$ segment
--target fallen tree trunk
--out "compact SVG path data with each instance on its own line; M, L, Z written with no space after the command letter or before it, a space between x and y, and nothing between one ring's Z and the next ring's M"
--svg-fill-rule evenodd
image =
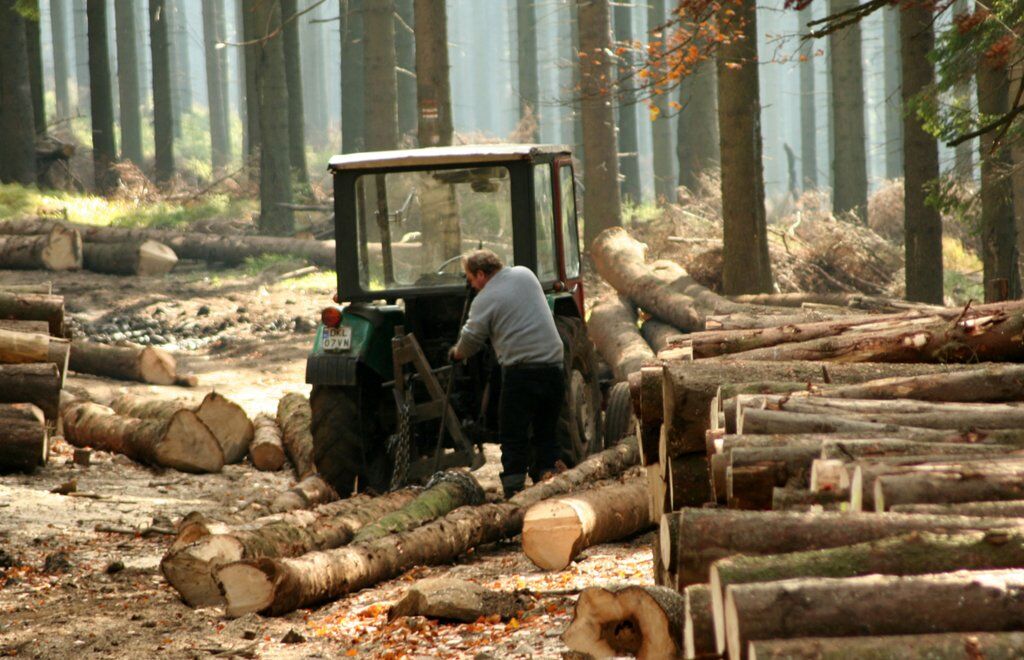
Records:
M1019 656L1024 646L1024 632L1007 632L985 633L971 631L926 634L860 637L804 637L788 640L755 640L750 642L748 650L750 660L784 658L813 658L817 660L845 660L849 658L884 658L888 660L918 660L922 658L956 658L960 657L983 658L994 660L1010 660Z
M920 472L879 476L873 484L874 506L875 511L885 511L895 504L938 503L950 503L1024 499L1024 465L1008 466L1004 464L973 465L966 463L962 465L922 466Z
M471 473L453 470L437 473L431 478L426 487L412 502L372 523L366 525L355 535L354 542L365 543L395 533L405 531L441 517L460 507L478 505L484 502L484 491Z
M754 312L741 312L728 314L708 315L705 320L705 330L712 331L743 331L760 328L772 328L787 325L798 325L825 322L837 318L837 314L826 314L816 311L809 310L804 312L785 314L761 314Z
M306 397L297 393L287 393L279 400L277 411L277 421L282 431L282 439L287 455L293 466L297 477L301 479L317 471L313 456L313 441L311 433L311 410L310 405Z
M134 381L162 385L171 385L176 383L177 377L175 360L169 353L156 347L135 345L115 346L97 343L72 341L69 368L76 372L122 380Z
M638 371L644 362L654 359L655 355L638 330L636 312L631 302L621 296L614 296L597 303L592 310L587 325L587 332L599 354L611 368L617 381L625 381L629 374Z
M654 317L644 320L640 328L641 335L650 347L656 354L688 339L690 335L681 331L673 326Z
M628 537L651 526L652 518L646 480L641 476L625 482L595 487L572 496L546 500L532 506L525 514L522 533L522 546L524 554L539 568L550 571L563 570L585 549L594 545Z
M418 491L411 489L404 489L375 498L360 495L346 500L318 507L310 511L300 510L257 521L241 529L222 529L219 533L198 535L195 529L181 529L178 537L185 542L175 544L161 560L161 571L167 580L187 604L193 607L220 605L224 602L214 578L214 570L221 565L246 558L298 556L308 552L339 547L350 543L359 529L413 501Z
M56 271L67 270L79 270L82 266L82 240L77 230L56 226L41 236L10 236L0 237L0 268L7 269L50 270Z
M306 509L317 505L335 501L340 497L329 483L328 484L318 473L312 473L303 478L294 486L286 490L277 496L270 505L270 511L280 513L301 509Z
M982 531L1021 527L1021 521L1013 518L973 518L961 516L928 516L907 514L762 512L731 510L685 509L663 516L659 536L662 556L676 556L680 583L685 586L709 581L709 567L716 560L740 554L761 555L830 548L916 532L947 533L965 531Z
M1024 580L1019 570L972 571L908 577L874 575L840 579L822 578L741 585L730 588L726 596L725 615L729 658L747 659L747 644L754 640L821 636L846 637L944 632L998 632L1016 630L1024 614L1024 603L1019 596ZM875 598L878 593L885 593L885 599Z
M47 420L56 420L59 414L60 395L63 380L56 365L49 363L38 363L34 364L0 364L0 403L31 403L41 408Z
M0 329L0 363L11 364L44 363L52 363L57 366L62 378L61 384L68 367L71 347L68 340L38 333L29 333Z
M96 404L71 400L61 407L65 440L78 447L89 447L124 455L136 461L158 466L168 467L187 472L219 472L223 465L223 452L215 437L193 412L181 410L168 420L146 420L118 415L112 409Z
M161 243L152 240L102 244L96 243L85 243L83 247L83 262L84 268L93 272L120 275L147 276L162 276L171 271L178 262L178 258L172 249Z
M765 305L781 307L801 307L807 303L851 308L875 312L895 312L907 310L933 311L947 309L942 307L909 302L898 299L887 298L854 293L791 292L789 293L772 293L733 295L727 297L732 301L742 304Z
M263 471L276 471L282 468L286 458L282 440L282 432L275 418L261 413L253 421L254 435L249 447L250 460L257 469Z
M902 576L942 573L963 570L986 570L1018 567L1024 564L1024 531L1001 530L994 532L971 532L959 534L941 534L917 533L829 549L762 556L738 556L719 560L710 567L710 585L718 651L725 650L725 603L727 590L732 586L801 578L844 578L875 574Z
M575 605L572 619L562 638L568 647L574 651L594 657L633 656L643 659L672 658L679 656L685 605L681 594L665 587L628 585L623 587L588 587L582 591Z
M47 322L49 334L55 337L65 337L64 312L64 300L63 296L33 293L20 293L0 291L0 319L11 320L36 321Z
M710 589L708 584L699 584L686 587L683 593L684 597L684 628L683 657L688 659L717 657L713 616Z
M931 401L983 402L1024 401L1024 365L998 365L992 364L979 369L943 374L932 374L890 378L858 384L828 387L824 392L828 397L855 399L909 399Z
M1011 454L1022 449L1019 445L991 444L984 442L980 444L971 444L964 442L940 442L920 441L885 438L883 439L829 440L822 442L820 455L821 459L833 459L849 461L874 458L882 458L921 455L931 455L936 456L947 455L976 456L980 458Z
M259 559L228 564L217 571L217 579L226 600L226 614L233 617L250 612L278 615L338 597L395 576L416 565L434 565L449 562L477 545L512 537L520 533L525 509L543 499L567 493L582 484L617 475L639 461L636 440L629 439L588 458L572 469L524 490L507 502L460 508L438 520L406 532L386 536L370 542L322 552L310 553L294 559Z

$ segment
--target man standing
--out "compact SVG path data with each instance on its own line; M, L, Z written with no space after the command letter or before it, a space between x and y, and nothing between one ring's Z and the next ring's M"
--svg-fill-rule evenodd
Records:
M478 292L470 307L468 318L450 355L453 360L463 360L478 352L489 338L503 372L499 408L499 441L501 446L503 471L501 481L506 498L523 489L528 470L539 476L555 471L559 453L556 430L564 395L563 345L540 283L532 271L522 266L504 267L498 256L490 250L482 249L464 255L462 261L467 281ZM530 465L531 449L535 464ZM532 448L529 430L532 423Z

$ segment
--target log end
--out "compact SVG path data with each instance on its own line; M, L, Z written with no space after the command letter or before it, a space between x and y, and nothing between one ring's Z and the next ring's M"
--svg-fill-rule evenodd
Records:
M261 471L278 471L283 468L285 461L285 455L283 449L279 446L267 444L250 445L250 459L254 467Z
M42 251L41 257L46 269L57 271L62 270L77 270L82 268L83 260L82 238L78 231L69 227L58 225L53 228L48 237L46 246Z
M541 569L552 571L561 570L568 566L578 551L583 534L583 527L577 513L573 507L561 501L554 500L540 502L529 509L524 518L522 534L523 551L531 561Z
M273 604L275 590L272 578L263 570L253 563L247 562L234 562L215 570L218 585L225 602L225 614L232 619L250 613L257 613L265 610Z
M587 588L581 593L576 605L573 620L561 638L572 650L598 657L633 655L640 658L655 658L678 657L680 640L674 638L668 615L658 601L648 593L648 588L632 586L615 591L597 587Z
M217 440L196 414L188 410L180 410L172 416L162 440L156 448L156 459L159 464L186 472L200 473L219 472L224 464L224 452Z
M176 383L176 363L174 358L164 350L150 346L143 349L139 357L139 372L144 382L159 385L172 385Z
M183 601L194 608L224 605L225 600L214 576L215 568L242 559L243 549L237 539L224 535L211 535L200 539L191 545L170 552L161 560L161 570L168 582L180 595Z
M214 391L205 396L195 412L211 431L223 448L225 463L232 464L240 462L247 454L254 431L253 425L245 411L237 404Z
M148 240L140 244L138 250L139 256L138 260L137 275L144 276L162 276L174 268L178 261L178 257L170 247L156 241Z

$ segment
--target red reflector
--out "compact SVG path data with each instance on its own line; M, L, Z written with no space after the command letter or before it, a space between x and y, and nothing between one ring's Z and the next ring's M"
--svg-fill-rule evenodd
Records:
M342 314L340 310L334 307L329 307L322 310L321 319L323 324L328 327L337 327L341 324Z

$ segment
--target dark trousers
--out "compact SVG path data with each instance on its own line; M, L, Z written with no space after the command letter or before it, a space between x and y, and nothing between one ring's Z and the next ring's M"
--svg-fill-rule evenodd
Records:
M514 365L502 368L502 383L499 407L499 440L501 445L504 476L509 477L530 474L538 476L549 470L553 470L560 455L556 432L564 396L564 374L561 366L545 365Z

